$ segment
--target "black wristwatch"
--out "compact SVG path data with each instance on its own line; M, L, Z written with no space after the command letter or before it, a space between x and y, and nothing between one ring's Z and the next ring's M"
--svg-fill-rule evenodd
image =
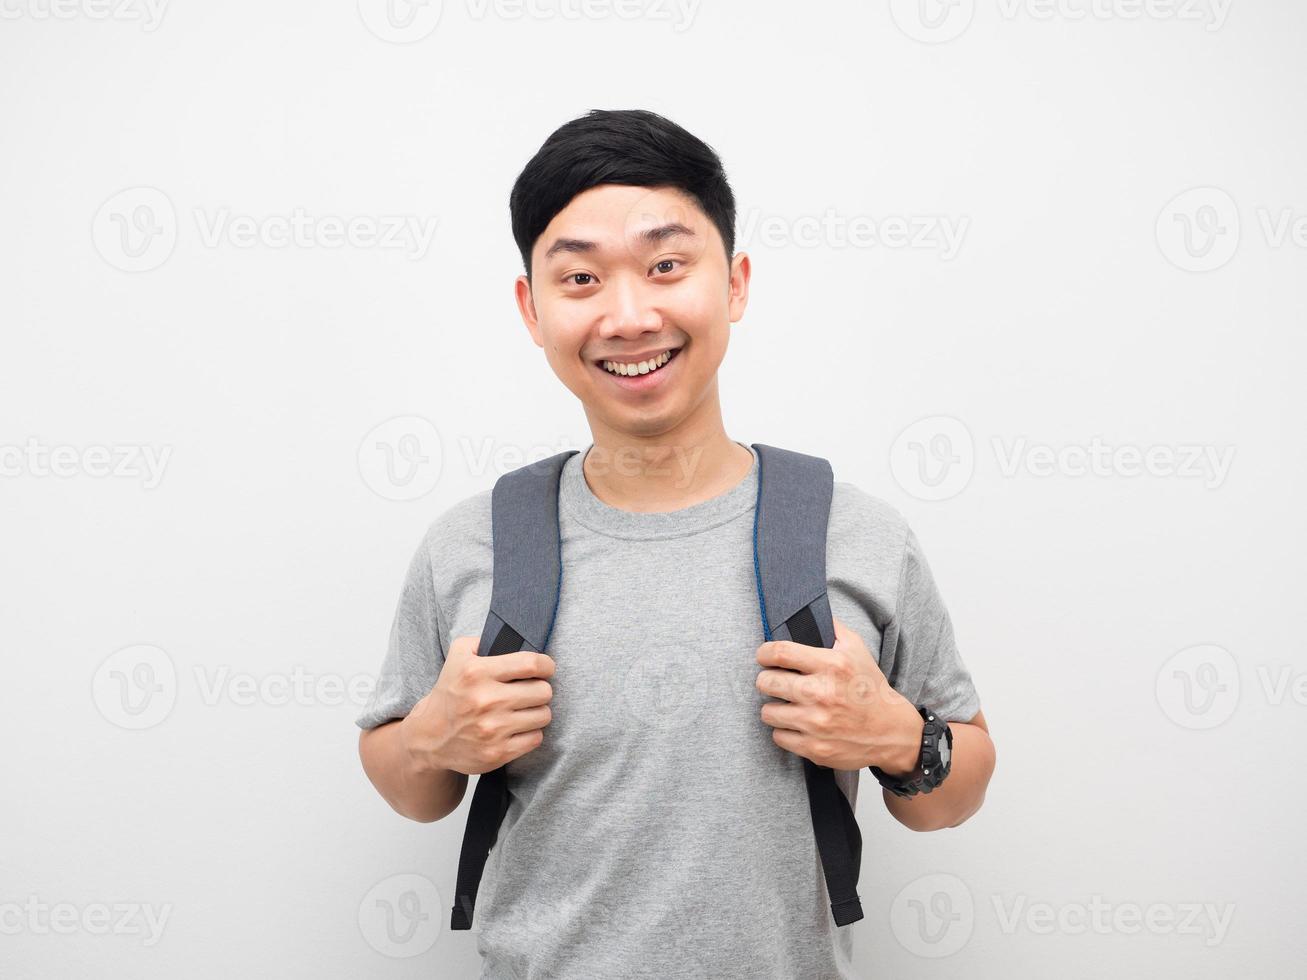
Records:
M868 767L883 787L900 797L909 798L921 793L928 793L941 784L951 769L952 732L947 723L938 719L934 712L919 703L915 708L923 717L922 746L916 769L901 777L889 776L876 766Z

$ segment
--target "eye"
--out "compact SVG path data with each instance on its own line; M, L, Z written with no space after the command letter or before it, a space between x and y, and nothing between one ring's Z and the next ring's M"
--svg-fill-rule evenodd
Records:
M575 273L565 277L565 281L580 286L586 286L592 284L594 279L593 274L582 272L580 273ZM576 281L579 279L589 280L587 281Z
M679 260L673 259L664 259L654 264L654 269L667 273L674 270L670 268L661 268L665 266L674 266L680 264Z

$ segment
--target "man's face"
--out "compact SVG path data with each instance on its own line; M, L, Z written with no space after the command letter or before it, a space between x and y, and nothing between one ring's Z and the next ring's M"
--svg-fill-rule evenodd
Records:
M689 196L676 189L609 185L599 185L578 195L553 218L532 248L532 284L522 275L516 283L516 297L525 323L558 377L582 401L591 424L634 435L655 436L673 429L716 393L716 373L726 351L731 323L741 319L747 300L749 259L741 252L728 264L720 233ZM630 366L614 374L612 362Z

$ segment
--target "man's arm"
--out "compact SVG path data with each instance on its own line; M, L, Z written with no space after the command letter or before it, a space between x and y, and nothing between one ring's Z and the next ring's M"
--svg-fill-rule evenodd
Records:
M361 732L359 744L360 757L366 774L380 794L398 814L419 822L438 821L457 809L466 791L469 776L458 771L424 765L417 754L411 752L405 738L404 719L389 722Z
M930 793L919 793L911 798L902 798L885 789L881 789L887 809L901 823L913 831L926 832L959 826L980 809L995 765L995 750L982 712L978 712L968 723L949 722L953 737L950 772L942 784Z

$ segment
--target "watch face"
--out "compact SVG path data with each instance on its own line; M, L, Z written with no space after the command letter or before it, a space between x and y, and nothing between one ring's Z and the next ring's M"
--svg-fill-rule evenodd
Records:
M949 739L946 737L940 739L938 748L940 761L940 768L945 769L949 766L951 758L951 748Z

